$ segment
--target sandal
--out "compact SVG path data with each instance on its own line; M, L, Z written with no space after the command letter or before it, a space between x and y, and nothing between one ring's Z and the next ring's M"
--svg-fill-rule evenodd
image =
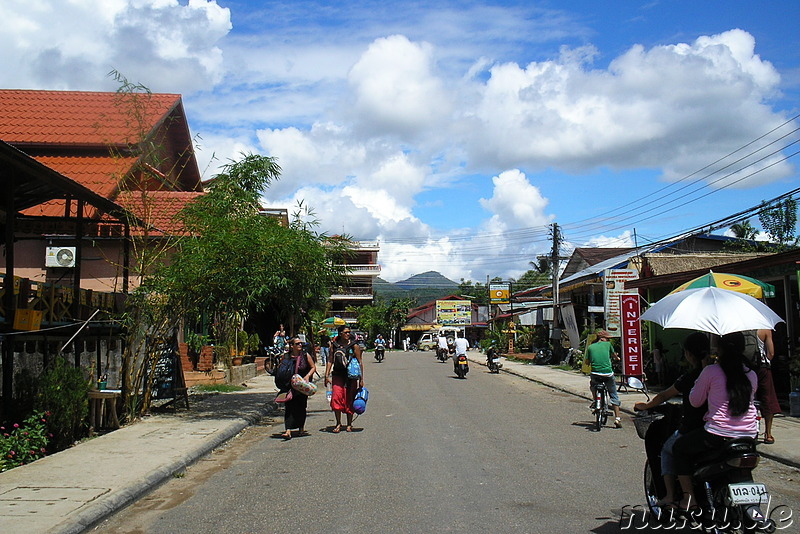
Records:
M346 432L352 432L353 430L352 426L348 425L346 428Z
M337 425L332 429L332 433L340 433L341 429L341 425Z
M292 436L291 431L287 431L281 435L284 440L288 440L292 439Z
M774 437L770 436L766 437L765 437L763 441L764 444L774 444L775 442L775 441Z

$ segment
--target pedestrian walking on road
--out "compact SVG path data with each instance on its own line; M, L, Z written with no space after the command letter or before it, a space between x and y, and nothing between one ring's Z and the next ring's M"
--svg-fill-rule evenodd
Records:
M285 431L282 436L285 440L292 439L292 429L298 429L300 437L308 434L305 430L305 424L307 416L307 408L308 396L292 389L292 397L285 404L285 416L284 421ZM301 375L306 381L311 381L316 369L314 358L305 350L304 343L296 335L288 340L289 351L284 355L285 359L291 360L294 364L297 374Z
M325 373L325 385L332 384L331 407L334 413L336 424L332 431L334 433L340 433L342 424L341 415L346 414L346 431L351 433L354 412L353 404L358 389L364 386L364 369L361 348L357 341L352 339L351 327L343 325L337 329L338 334L333 340L331 346L332 351L327 363ZM361 368L361 376L357 379L349 379L347 367L351 358L356 358Z

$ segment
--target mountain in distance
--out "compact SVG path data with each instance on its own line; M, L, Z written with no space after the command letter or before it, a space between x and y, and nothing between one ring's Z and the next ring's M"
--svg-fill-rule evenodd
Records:
M459 284L447 278L435 271L428 271L394 283L388 282L380 278L376 278L373 285L374 294L383 300L388 301L393 299L412 298L420 305L455 293L459 289Z
M395 286L407 290L411 290L424 288L431 289L443 289L454 290L459 287L459 284L445 277L436 271L429 271L424 273L414 275L405 280L394 283Z

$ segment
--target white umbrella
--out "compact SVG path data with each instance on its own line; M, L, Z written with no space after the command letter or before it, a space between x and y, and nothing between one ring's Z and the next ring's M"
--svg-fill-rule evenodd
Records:
M703 287L705 288L690 289L668 295L651 306L646 312L641 315L641 319L657 323L665 328L681 328L709 332L721 335L733 332L756 329L774 329L775 325L783 320L764 303L748 295L715 287Z

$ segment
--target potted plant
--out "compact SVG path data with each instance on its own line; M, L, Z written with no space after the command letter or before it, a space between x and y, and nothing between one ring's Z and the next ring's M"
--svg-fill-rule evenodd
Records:
M254 363L257 354L261 343L260 336L256 333L252 333L248 338L248 342L246 348L245 363Z

